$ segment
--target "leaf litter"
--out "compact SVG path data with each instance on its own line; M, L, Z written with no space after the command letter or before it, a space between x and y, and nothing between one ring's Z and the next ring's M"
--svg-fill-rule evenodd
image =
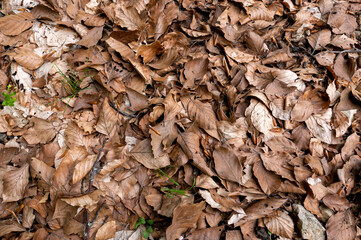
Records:
M145 236L151 239L324 239L346 240L361 239L360 205L361 191L361 133L360 6L358 1L294 1L242 0L226 1L195 0L73 1L6 1L1 2L0 33L0 89L1 93L14 92L12 104L2 104L0 111L0 238L6 239L140 239ZM134 228L141 219L153 224ZM76 84L72 90L64 79L70 79ZM4 94L0 94L0 101L5 102Z

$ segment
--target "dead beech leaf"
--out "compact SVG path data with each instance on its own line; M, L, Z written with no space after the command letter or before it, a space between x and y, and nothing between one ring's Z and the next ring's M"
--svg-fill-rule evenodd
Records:
M44 61L43 58L42 58L32 50L27 48L25 48L24 47L16 50L14 57L15 61L20 65L30 70L34 70L38 68L42 65Z
M289 156L289 155L285 153L281 153L270 152L266 153L261 153L260 156L262 160L262 162L265 168L269 171L271 171L282 177L291 181L295 180L293 176L292 168L289 166L288 161L290 161Z
M351 205L348 200L344 197L340 196L336 194L327 194L322 200L322 201L326 206L334 211L346 211L349 207L350 209Z
M356 239L356 222L351 210L347 210L345 211L341 211L334 215L329 218L326 224L326 228L327 238L329 240L352 240Z
M23 198L23 195L25 191L26 186L28 185L29 179L29 164L26 164L19 168L6 172L3 179L3 195L2 193L3 202L12 202L17 201Z
M134 147L130 152L131 154L134 158L136 160L145 166L146 168L153 169L163 168L171 164L170 163L170 162L168 154L166 154L160 157L156 158L154 157L150 140L148 139L144 139L136 145Z
M269 139L274 135L270 130L274 128L275 127L272 116L267 107L262 103L252 98L250 106L246 109L246 115L250 120L252 124L256 129L264 134L267 139Z
M269 231L273 234L283 237L288 238L292 238L294 230L294 224L292 219L287 213L283 211L279 211L278 215L276 216L271 217L267 217L263 219L264 223Z
M109 105L108 98L105 98L103 103L100 108L99 117L98 121L95 127L96 130L101 133L109 137L113 136L115 133L118 117L119 117L116 111Z
M103 30L103 26L99 27L95 27L88 31L88 33L84 36L82 38L77 44L85 47L89 48L96 45L98 42L102 37Z
M192 240L198 240L203 239L212 240L216 240L220 239L220 235L221 235L225 227L224 224L223 226L207 228L194 231L187 239Z
M109 239L114 237L115 236L116 228L116 224L115 220L111 220L113 221L109 221L99 228L99 229L96 234L95 239L98 240Z
M88 149L93 146L99 145L99 140L94 138L91 136L86 136L85 132L80 128L78 126L75 122L72 121L68 123L68 127L66 129L64 133L65 137L65 141L66 145L70 148L74 148L76 147L83 146L87 149Z
M328 109L324 114L315 114L308 118L305 122L308 128L312 134L323 142L330 144L332 140L332 130L330 125L332 113L332 109Z
M138 48L136 57L140 56L143 58L143 62L146 63L148 63L155 59L157 55L161 54L162 53L164 49L162 45L159 41L156 41L151 44L147 45L142 45Z
M315 57L318 63L323 66L332 66L334 62L334 60L336 56L336 54L328 51L324 51L315 55Z
M89 155L84 159L82 160L75 166L72 179L73 180L73 184L75 184L83 178L89 173L93 166L96 160L97 156L98 155Z
M240 161L235 153L232 149L222 146L217 148L213 151L213 155L215 166L215 168L218 174L221 178L225 179L239 183L242 176L242 167Z
M186 204L179 206L174 209L172 223L167 229L166 232L166 238L169 240L175 240L180 237L180 235L188 229L191 228L195 228L197 222L203 211L205 207L205 202L199 202L201 203L193 204Z
M360 142L360 137L356 134L358 133L353 133L347 138L345 143L341 150L341 154L342 158L344 161L348 161L349 157L354 154L353 153L356 147Z
M30 128L23 134L23 138L29 143L27 144L39 144L37 143L45 144L51 141L56 135L59 129L58 125L57 127L57 122L53 122L34 117L30 120L34 125L34 126Z
M14 15L8 15L0 18L0 31L4 34L10 36L15 36L21 33L32 26L33 24L34 17L33 16L30 12L21 12L21 13Z
M67 198L62 198L61 200L72 206L80 207L82 208L86 207L90 207L98 203L100 199L100 195L101 197L103 194L103 192L99 190L95 190L94 192L77 197Z
M326 45L330 43L331 39L331 31L327 29L325 29L313 34L307 38L308 41L311 46L314 50L319 50L326 46Z
M36 158L32 158L31 162L30 160L30 165L41 177L44 181L50 185L53 178L54 172L55 174L55 169L51 167L44 162Z
M168 27L172 22L173 20L177 18L179 12L179 8L178 7L175 3L174 1L165 1L160 4L156 4L154 9L151 9L152 16L155 18L153 23L154 25L154 29L155 37L154 35L155 40L158 40L166 31Z
M248 63L253 61L255 57L252 55L242 51L236 48L233 48L228 46L224 48L227 55L228 56L234 60L239 63Z
M349 4L348 2L340 2L342 3L335 4L333 8L332 9L332 14L329 15L327 22L328 25L332 27L332 31L336 34L344 34L342 33L348 34L352 33L357 27L358 25L355 17L347 13L347 11Z
M5 220L0 223L0 237L4 237L3 236L13 232L22 232L26 231L26 229L14 220L14 221Z
M276 191L280 186L281 182L281 178L272 172L269 171L265 169L262 162L258 160L253 166L253 170L254 174L258 181L263 191L268 195L269 195Z

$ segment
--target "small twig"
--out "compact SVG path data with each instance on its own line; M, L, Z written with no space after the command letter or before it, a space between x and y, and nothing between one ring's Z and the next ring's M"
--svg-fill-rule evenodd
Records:
M96 159L92 167L90 174L89 180L89 184L87 192L88 193L90 192L92 187L95 175L96 174L95 167L98 162L100 158L104 147L106 142L108 141L108 138L105 138L102 144L102 147L100 149Z
M109 100L108 101L110 106L114 109L119 113L122 115L129 117L136 118L134 117L138 117L136 115L132 114L131 114L124 112L118 108L116 107L115 103L114 103Z
M358 48L345 50L339 51L334 51L330 50L327 48L323 46L323 48L327 50L328 52L341 54L344 53L361 53L361 49L356 49Z

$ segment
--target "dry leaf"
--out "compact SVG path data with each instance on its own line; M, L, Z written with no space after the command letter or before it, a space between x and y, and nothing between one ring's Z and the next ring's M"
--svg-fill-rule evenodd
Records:
M38 158L32 158L32 160L30 162L30 166L41 176L44 181L50 185L53 178L54 172L55 174L55 169L51 167L42 161L37 159Z
M225 47L225 51L227 55L228 56L234 60L239 63L248 63L253 61L255 57L252 55L238 49L229 47Z
M170 165L170 163L169 156L166 154L160 157L156 158L154 157L150 140L149 139L145 139L140 142L132 149L130 153L134 158L136 160L145 166L146 168L153 169L163 168L169 165Z
M45 144L51 141L56 135L59 129L59 126L57 122L52 122L38 118L33 117L32 119L31 117L31 122L35 125L27 130L24 132L23 137L29 144L36 144L40 143Z
M96 130L101 133L109 137L111 137L115 134L116 128L116 126L118 122L118 117L119 117L116 111L110 106L108 102L108 98L105 98L103 103L100 108L99 117L99 118L95 127Z
M15 36L23 32L27 29L33 26L33 22L34 18L32 14L29 12L21 12L21 13L13 15L8 15L0 18L0 30L3 34L11 36Z
M73 180L73 184L75 184L83 178L89 173L93 166L96 160L97 156L98 155L89 155L78 163L77 163L74 169L72 180Z
M82 208L87 207L87 208L97 204L100 199L100 195L101 197L103 195L102 191L98 190L94 191L94 192L77 197L69 198L62 198L61 200L72 206L80 207Z
M279 211L278 216L271 217L267 217L263 219L264 223L269 231L273 234L283 237L288 238L292 238L293 236L294 230L294 226L292 218L285 212L283 211Z
M323 30L322 30L316 33L307 38L309 43L314 50L319 50L326 46L326 45L330 43L331 39L331 31L327 29Z
M166 238L170 240L174 240L180 237L180 235L188 229L191 228L195 228L197 222L203 211L205 207L205 202L199 202L201 203L193 204L186 204L179 206L178 207L174 209L172 224L167 228L166 233Z
M334 215L329 218L326 224L326 227L327 239L332 240L351 240L356 239L356 226L355 219L350 209L345 211L341 211Z
M109 239L115 236L116 228L116 223L113 219L112 221L109 221L99 228L99 229L96 234L95 239L98 240Z
M240 161L237 156L233 150L223 146L221 147L216 148L213 152L213 156L215 164L215 168L218 174L221 178L225 179L239 183L241 178L242 178L242 167Z
M22 166L22 167L11 170L5 173L3 180L3 195L2 193L3 202L13 202L22 199L25 191L25 189L29 182L29 164L26 164Z
M272 194L275 191L280 187L281 182L281 178L275 174L265 169L261 161L259 161L254 164L253 169L254 174L258 181L263 191L268 195Z
M24 47L16 50L14 57L15 61L22 66L30 70L34 70L38 68L42 65L44 61L43 58L42 58L32 50Z

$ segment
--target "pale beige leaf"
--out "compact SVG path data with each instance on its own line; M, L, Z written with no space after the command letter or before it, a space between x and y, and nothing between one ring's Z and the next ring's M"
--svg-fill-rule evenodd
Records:
M354 45L358 43L357 40L351 38L343 34L344 35L337 35L332 39L331 44L336 47L343 49L350 49L354 47Z
M279 211L277 216L271 217L267 217L263 219L264 223L269 231L275 235L287 238L292 238L294 230L294 224L292 219L287 213L283 211Z
M116 224L115 220L111 220L113 221L109 221L99 228L99 229L96 234L95 239L98 240L109 239L114 237L115 236L116 228Z
M251 105L246 109L246 116L249 117L251 122L256 129L261 132L265 135L267 139L272 137L274 134L269 131L275 127L272 116L268 109L263 103L259 102L256 100L252 99L251 101Z
M322 200L323 202L326 206L334 211L346 211L349 207L350 209L351 205L348 200L344 197L340 196L336 194L327 194Z
M341 155L344 161L346 162L353 153L356 147L360 142L360 138L356 132L347 137L346 141L344 145L341 150Z
M22 66L30 70L34 70L38 68L42 65L44 61L43 58L42 58L32 50L30 49L24 48L20 48L18 49L17 49L14 57L15 61Z
M242 167L240 161L235 153L232 149L228 148L222 146L217 148L213 151L213 155L215 166L215 168L217 172L221 178L239 183L242 176Z
M150 169L156 169L165 167L169 165L170 165L170 160L168 155L166 154L160 157L156 158L154 157L150 140L149 139L145 139L137 144L131 151L131 154L134 158L136 160L142 164L146 167Z
M50 185L54 174L55 173L55 169L51 167L44 162L36 158L32 158L31 162L30 160L30 165L41 177L44 181Z
M330 240L352 240L356 239L356 222L351 210L345 210L347 211L340 212L330 217L327 222L326 227L327 239Z
M254 174L258 181L263 191L268 195L269 195L276 191L280 186L281 182L281 178L272 172L269 171L265 169L262 162L260 161L259 161L254 164L253 169Z
M68 126L64 132L65 140L66 145L70 148L73 148L79 146L83 146L87 148L88 149L97 145L99 145L99 141L98 139L93 137L94 136L86 136L85 132L80 128L78 126L75 122L72 121L68 123Z
M32 26L34 21L34 19L33 15L29 12L21 12L21 13L14 15L8 15L0 18L0 30L3 34L11 36L15 36L21 33Z
M72 206L81 207L90 207L98 203L100 199L100 195L101 197L103 194L103 192L99 190L94 191L94 192L77 197L69 198L62 198L61 200Z
M317 114L313 115L306 120L305 122L308 128L313 135L317 138L326 143L330 144L332 140L332 130L330 124L332 114L332 110L328 109L325 113L321 115Z
M227 55L228 56L234 60L239 63L248 63L254 60L255 57L252 55L240 50L236 48L233 48L228 46L224 48Z
M17 201L23 198L23 195L25 191L26 186L28 185L29 179L29 164L25 164L20 168L16 168L18 169L8 171L4 176L3 181L3 192L2 199L3 197L3 202L12 202Z
M331 31L327 29L325 29L313 34L307 38L308 41L311 46L314 50L319 50L326 46L326 45L330 43L331 39Z
M108 98L105 98L103 103L100 108L99 117L97 124L96 124L95 128L98 132L102 133L107 136L110 137L113 135L117 125L118 121L118 116L116 111L110 106L108 102Z
M336 56L336 54L328 51L324 51L315 55L315 57L318 63L323 66L332 66L334 62L334 60Z
M198 220L201 215L203 210L205 207L205 202L199 202L201 203L193 204L186 204L179 206L174 209L172 223L167 229L166 232L166 238L169 240L174 240L178 239L183 232L187 231L188 228L195 228Z
M37 143L45 144L51 141L56 135L58 130L59 130L58 123L54 121L49 121L34 117L29 120L35 125L24 132L23 137L29 144L39 144Z
M96 160L97 156L98 155L88 155L85 159L81 160L75 167L74 169L73 176L72 181L73 179L73 184L75 184L83 178L89 173L93 166Z
M266 7L262 2L258 2L248 8L248 14L249 14L251 19L254 20L265 20L269 21L273 20L274 16L275 13L272 11L266 8Z

